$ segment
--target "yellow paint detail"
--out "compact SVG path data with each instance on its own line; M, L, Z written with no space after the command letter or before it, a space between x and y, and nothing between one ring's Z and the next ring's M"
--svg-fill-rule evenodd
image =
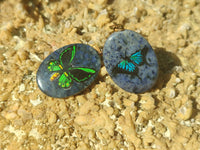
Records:
M52 81L59 76L59 73L55 73L51 76L50 81Z
M65 71L64 73L66 76L67 78L68 76L68 75Z
M60 65L58 66L62 69L64 68Z

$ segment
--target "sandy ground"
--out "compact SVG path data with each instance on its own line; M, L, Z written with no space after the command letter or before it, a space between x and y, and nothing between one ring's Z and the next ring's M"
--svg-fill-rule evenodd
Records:
M95 149L100 150L149 150L153 149L164 150L200 150L200 27L200 0L194 0L73 0L0 0L0 150L7 150L64 150L76 149L81 150ZM110 34L120 28L134 30L145 37L153 47L159 60L160 74L156 85L152 90L143 94L133 94L125 92L116 86L107 73L103 63L99 76L93 85L78 95L63 99L54 99L43 94L36 85L36 72L42 61L52 52L65 45L73 43L84 43L93 46L102 56L102 51L105 41Z

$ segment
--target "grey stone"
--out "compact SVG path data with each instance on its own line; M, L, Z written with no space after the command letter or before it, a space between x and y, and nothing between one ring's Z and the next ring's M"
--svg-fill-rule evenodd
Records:
M125 31L116 32L110 35L106 42L104 46L103 53L103 60L106 68L113 81L120 87L125 90L129 92L136 93L142 93L152 88L156 82L158 75L158 64L156 56L150 44L139 34L133 31L129 30L123 30Z
M37 76L36 81L37 79L38 87L47 95L53 97L60 98L64 98L69 96L74 95L82 91L90 85L98 75L101 65L100 58L96 50L91 47L91 46L84 44L72 44L63 47L57 50L48 56L41 64L37 72Z

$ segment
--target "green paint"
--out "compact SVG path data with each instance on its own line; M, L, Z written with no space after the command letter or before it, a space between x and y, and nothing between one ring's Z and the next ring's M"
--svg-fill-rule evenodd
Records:
M59 65L58 61L52 61L49 63L48 70L51 71L58 71L62 69L60 68Z
M71 78L66 76L66 74L68 73L64 72L59 79L59 81L58 85L60 85L62 87L68 87L72 84L69 84L72 82Z
M70 60L70 64L71 63L75 55L76 49L75 45L74 47L73 45L72 55Z
M72 68L70 67L68 68L69 72L62 72L61 75L58 80L58 85L63 88L67 88L71 86L72 80L73 79L78 82L82 82L90 78L92 74L96 73L97 72L93 69L89 68L80 68L82 67ZM50 62L48 68L49 71L58 71L63 70L64 67L67 67L65 66L63 66L62 58L63 56L66 57L66 60L69 56L67 54L71 54L69 63L69 67L75 56L76 51L76 47L74 46L66 49L60 54L59 59L60 60L55 60ZM52 76L50 79L53 78ZM74 71L73 72L73 73L70 72ZM66 54L64 53L68 53ZM64 70L66 70L65 68ZM72 52L69 52L70 51Z
M84 71L88 73L95 73L96 71L92 69L88 68L83 68L79 67L81 68L69 68L69 70L73 70L76 69Z

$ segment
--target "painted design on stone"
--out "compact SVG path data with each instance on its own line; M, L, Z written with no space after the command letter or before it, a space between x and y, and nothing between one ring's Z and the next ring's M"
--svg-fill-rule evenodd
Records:
M140 66L144 64L147 64L149 67L150 65L151 64L147 63L146 59L146 55L148 50L147 46L143 46L145 47L141 49L136 51L135 53L131 54L131 56L130 57L126 56L126 51L125 53L125 57L121 56L123 59L123 61L122 61L116 65L113 69L113 71L112 69L114 75L119 73L126 74L130 74L132 77L137 76L141 81L141 79L138 75L138 66Z
M58 80L58 85L63 88L70 88L72 85L74 80L77 82L82 82L88 79L97 72L95 70L90 68L76 67L72 67L71 63L76 53L76 46L74 45L70 47L69 47L60 54L59 59L60 60L52 60L50 61L48 66L48 70L54 72L50 78L50 81L52 81L56 79Z
M129 92L136 93L143 93L147 91L152 88L155 84L158 76L158 64L156 56L151 46L146 39L145 39L139 34L133 31L129 30L122 30L124 31L115 32L109 36L105 43L103 51L103 60L107 71L111 77L114 82L120 87L125 90Z
M49 96L57 98L65 98L79 93L85 89L92 84L92 83L98 75L101 67L101 63L100 58L96 50L90 46L85 44L80 44L75 44L67 45L65 46L60 48L49 55L41 64L37 72L36 79L38 86L42 92Z

